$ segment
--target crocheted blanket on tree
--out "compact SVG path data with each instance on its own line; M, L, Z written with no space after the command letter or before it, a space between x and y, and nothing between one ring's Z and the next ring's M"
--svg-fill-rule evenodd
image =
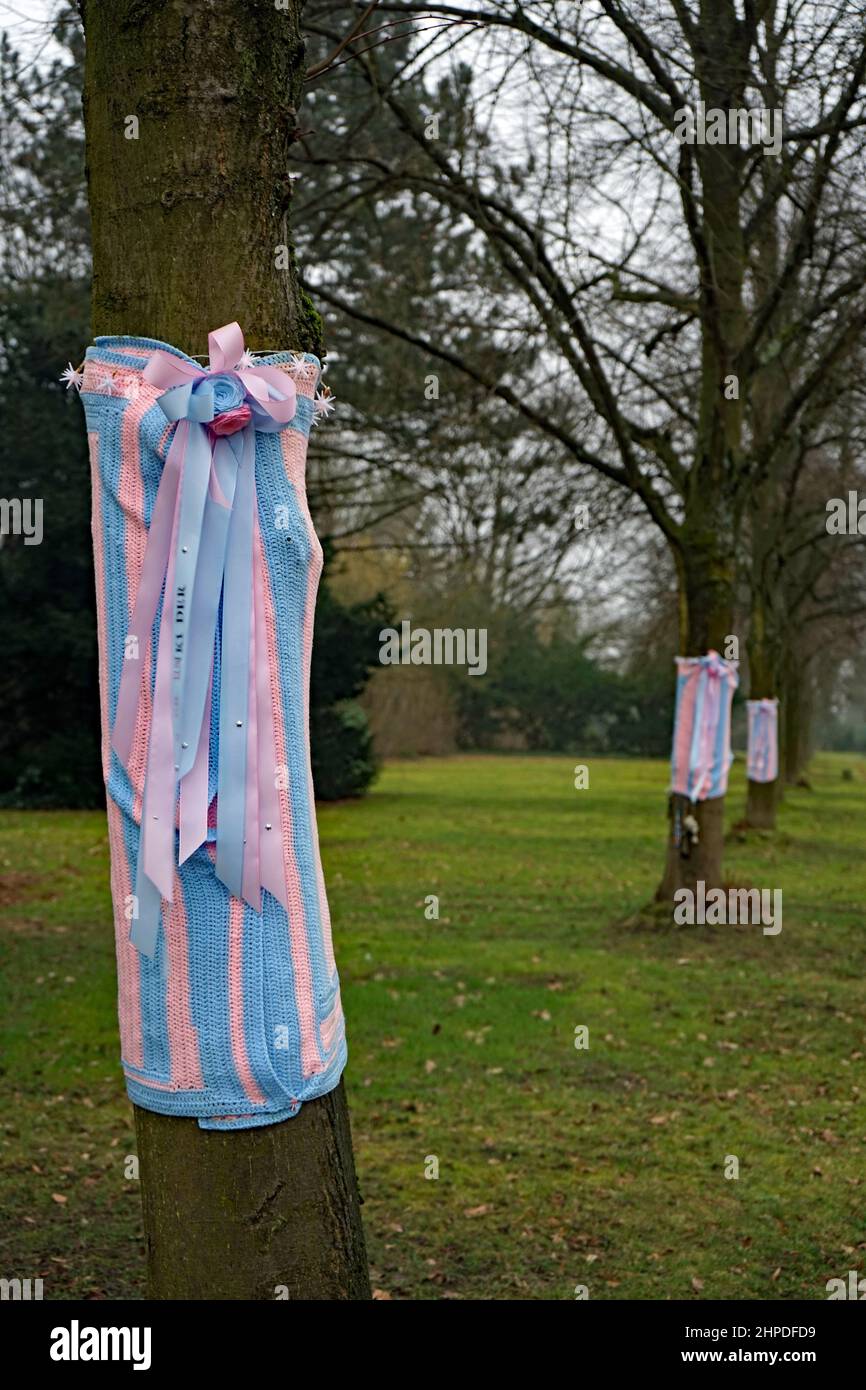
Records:
M747 701L748 733L747 776L750 781L765 783L775 781L778 776L778 700L773 697Z
M694 802L725 796L727 789L729 769L733 759L731 748L731 708L734 694L739 682L736 662L723 660L716 651L710 650L707 655L696 658L676 657L677 681L673 742L671 791L687 797Z
M129 1096L137 1104L158 1112L197 1117L203 1128L242 1128L280 1121L337 1084L346 1060L344 1027L318 843L308 735L308 692L314 609L323 556L305 498L305 459L320 365L315 357L283 353L257 359L293 380L298 402L291 423L270 434L255 430L256 599L260 639L266 638L267 670L258 698L270 702L278 809L277 833L286 891L260 893L261 911L230 891L216 873L221 636L217 621L212 658L206 837L178 868L176 843L172 902L163 895L160 926L152 958L129 940L134 910L162 600L143 657L142 695L126 766L111 745L121 677L157 491L178 423L171 423L158 403L162 391L142 375L156 352L171 354L186 371L193 360L162 342L132 337L104 337L87 350L82 390L92 470L92 523L97 597L103 765L107 796L122 1062ZM205 714L201 744L208 744Z

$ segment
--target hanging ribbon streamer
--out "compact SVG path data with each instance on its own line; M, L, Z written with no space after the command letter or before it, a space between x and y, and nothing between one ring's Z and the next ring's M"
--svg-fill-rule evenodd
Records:
M748 747L747 776L750 781L761 783L774 782L778 776L778 700L774 698L747 701L748 727Z
M288 910L279 836L279 806L275 778L273 711L264 675L268 670L261 587L255 472L255 432L284 430L296 413L296 389L285 373L267 365L240 366L248 360L240 327L234 322L209 334L209 368L160 350L154 352L142 375L163 392L158 402L168 420L176 426L157 493L121 677L111 744L128 769L144 695L145 664L139 657L146 650L162 597L136 884L137 911L129 937L147 957L155 953L162 901L173 902L175 870L207 839L209 744L216 632L222 598L216 849L216 875L234 895L261 911L261 889L270 890Z
M730 744L730 724L733 695L738 685L737 663L724 660L712 649L707 655L697 658L676 657L677 673L676 707L672 755L672 792L688 797L694 803L726 794L729 768L733 760Z

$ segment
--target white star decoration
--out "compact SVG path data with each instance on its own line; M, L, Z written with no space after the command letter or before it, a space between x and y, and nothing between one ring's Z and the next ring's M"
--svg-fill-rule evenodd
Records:
M256 364L256 360L250 350L245 349L237 364L237 370L249 370L254 368Z
M98 383L98 390L103 393L109 395L114 395L114 382L112 376L106 374Z
M83 374L69 362L58 380L65 381L67 390L73 387L80 392L83 382Z
M287 368L290 375L297 376L307 366L306 359L300 354L293 354L292 359Z
M314 408L314 414L313 423L317 424L321 418L326 418L332 414L335 408L336 399L327 387L326 387L315 396L313 404Z

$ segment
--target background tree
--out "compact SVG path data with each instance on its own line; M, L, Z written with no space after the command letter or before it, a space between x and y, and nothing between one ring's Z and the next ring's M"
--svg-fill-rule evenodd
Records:
M570 452L572 458L637 498L670 546L679 581L679 649L688 656L723 648L733 626L746 518L772 467L829 373L856 350L866 326L862 224L863 96L866 36L843 0L817 10L804 3L780 11L772 1L738 10L733 0L574 4L494 0L482 7L394 0L377 8L388 20L435 16L450 26L439 39L442 62L457 39L473 46L473 114L486 133L467 160L451 134L432 140L407 95L415 68L383 69L378 50L358 39L351 47L373 92L417 151L420 168L357 157L361 171L374 162L381 176L447 207L475 229L511 284L511 302L524 305L522 349L555 368L560 409L547 407L544 388L516 390L516 375L451 341L433 340L402 316L392 326L403 341L457 367ZM726 143L683 143L676 133L684 112L703 107L726 114L766 106L772 99L784 114L778 159L738 132ZM682 882L721 882L723 798L699 806L700 845L685 867L670 844L662 896ZM761 368L788 343L798 344L784 378L765 391ZM367 307L348 290L322 286L323 299L367 323ZM516 347L500 312L490 332L490 345ZM362 171L347 175L343 203L361 194ZM772 257L759 256L765 237L774 243ZM512 119L502 128L511 83ZM837 213L846 206L845 236Z
M338 379L341 410L334 427L315 437L311 451L311 493L317 514L341 549L366 545L397 550L417 569L418 587L451 594L472 585L493 603L508 602L523 610L543 605L567 558L575 569L576 508L591 501L593 535L603 529L606 503L597 485L590 490L567 450L529 428L516 430L513 415L480 379L468 378L459 365L425 354L392 331L395 323L411 323L428 338L459 345L461 358L493 374L508 372L514 348L523 359L521 308L498 261L467 219L406 179L425 167L412 139L399 128L344 47L333 66L310 80L302 137L295 157L298 246L320 289L352 285L364 316L348 316L335 307L329 325L329 358ZM434 111L436 125L467 160L487 138L473 120L470 67L430 71L423 61L423 42L403 25L391 30L376 54L386 81L412 70L402 89L417 121ZM311 35L311 74L335 51L335 36L349 31L355 11L345 0L308 0L304 26ZM490 331L497 321L503 329L500 341Z
M780 774L777 783L748 783L746 823L762 829L774 828L777 805L787 770L794 782L800 777L811 738L807 730L799 728L812 701L802 698L810 683L810 667L820 653L822 690L828 700L844 658L862 642L866 621L866 536L836 534L828 528L828 501L834 497L844 499L862 483L863 418L859 366L856 356L841 383L837 373L829 372L820 393L775 458L749 517L747 555L752 571L745 576L743 603L749 614L748 657L749 691L753 698L780 697Z

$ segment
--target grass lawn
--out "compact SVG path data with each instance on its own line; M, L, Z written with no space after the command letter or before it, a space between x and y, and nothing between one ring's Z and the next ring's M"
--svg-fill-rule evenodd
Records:
M754 927L639 928L620 925L650 897L661 867L667 768L660 762L592 759L589 791L573 789L574 758L468 757L390 765L366 801L320 808L320 830L349 1030L348 1086L374 1286L390 1298L569 1299L585 1284L591 1298L824 1299L826 1280L866 1266L866 1132L863 1124L866 859L866 763L852 756L821 755L812 768L813 789L788 793L776 835L730 839L726 870L731 881L784 890L784 926L775 938ZM4 955L2 1146L5 1188L0 1276L44 1277L46 1298L143 1296L138 1184L124 1175L134 1133L118 1067L106 832L99 813L0 814L0 936ZM741 758L732 776L729 821L742 815L744 787ZM589 1050L574 1048L577 1026L589 1026ZM425 898L439 897L439 920L425 918ZM438 1158L439 1180L424 1178L427 1156ZM739 1179L724 1177L728 1155L739 1158Z

